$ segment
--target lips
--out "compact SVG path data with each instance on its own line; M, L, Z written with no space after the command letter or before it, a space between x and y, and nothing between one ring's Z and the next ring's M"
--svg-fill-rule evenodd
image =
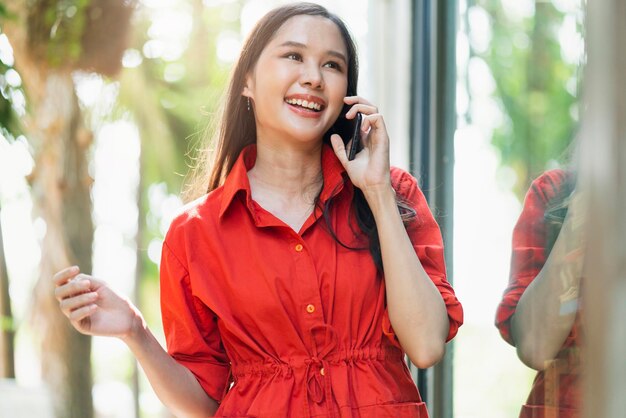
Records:
M301 109L305 111L314 112L320 112L326 108L326 102L322 99L312 95L297 94L285 97L285 102L294 107Z

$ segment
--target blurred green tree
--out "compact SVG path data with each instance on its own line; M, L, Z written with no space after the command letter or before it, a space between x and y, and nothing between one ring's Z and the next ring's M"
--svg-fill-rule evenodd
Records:
M560 37L567 24L573 23L578 34L582 33L582 4L579 10L561 11L551 1L530 1L523 4L534 6L534 12L524 16L519 16L501 0L470 0L470 6L481 8L487 13L491 32L490 46L483 52L472 51L473 55L484 59L492 74L497 88L494 95L499 102L504 116L504 122L493 132L492 143L500 151L501 165L513 168L517 178L513 191L522 199L533 179L547 169L568 164L571 156L570 147L578 126L578 95L581 64L577 61L572 62L565 58L565 48L572 46L562 43Z
M139 224L138 285L142 288L136 289L140 300L154 300L157 295L158 276L157 265L149 259L145 249L152 240L162 240L161 219L150 209L149 190L159 184L165 184L168 193L179 195L184 184L185 177L194 162L197 153L206 143L213 117L219 106L232 63L218 59L218 48L221 38L236 39L240 31L240 15L243 1L214 2L213 6L201 0L193 0L171 5L173 8L186 7L190 17L189 35L179 56L173 58L165 56L146 57L146 45L156 40L150 36L151 18L147 13L140 15L136 21L130 46L132 53L143 51L141 64L124 70L120 81L118 113L129 115L139 128L141 139L141 182L138 199L140 211ZM154 327L159 329L160 325L156 304L151 303L142 309Z
M9 283L4 246L1 222L0 224L0 378L15 378L14 347L15 322L12 314L9 290ZM0 202L0 215L2 212L2 207Z
M127 65L120 77L118 101L110 119L128 117L137 125L141 141L140 168L140 183L137 195L138 208L137 261L134 299L154 331L161 332L158 298L158 265L148 257L147 247L163 239L164 225L160 208L151 207L150 191L156 189L171 195L179 196L187 173L193 164L198 151L205 146L211 130L209 126L219 105L232 63L218 58L219 43L227 39L234 48L240 33L240 16L244 1L218 1L186 0L170 3L161 13L177 14L177 18L189 18L189 34L172 47L180 52L174 54L158 53L159 48L152 49L156 43L170 42L172 38L160 39L155 28L155 12L148 5L136 14L125 61ZM137 402L140 389L136 369L133 379L137 416L141 413Z
M10 296L9 291L9 279L4 248L4 244L1 223L0 226L0 378L15 378L14 342L15 330L15 321L12 313ZM7 72L13 70L12 63L6 63L0 57L0 129L2 129L1 135L8 139L12 139L20 133L18 118L13 107L10 99L11 93L16 87L7 82ZM0 3L0 19L5 19L9 16L4 4ZM0 203L0 214L2 213L1 202Z
M220 39L229 39L231 49L240 32L239 18L243 1L182 1L169 4L172 13L187 10L190 21L190 34L179 56L157 55L147 45L153 40L154 17L150 13L150 5L144 5L133 15L133 27L129 26L132 2L107 2L103 0L59 1L31 1L25 4L10 2L8 8L15 18L0 22L15 49L16 67L22 76L28 97L28 115L17 126L22 126L35 150L35 170L30 179L38 214L46 220L47 234L42 250L41 278L36 291L39 323L43 324L44 370L48 384L58 389L56 404L58 417L92 417L91 374L89 367L89 339L75 333L58 313L49 280L53 272L71 263L79 264L85 272L91 271L91 243L93 236L89 191L91 180L87 171L92 143L92 136L85 109L78 105L71 73L78 69L111 77L117 74L124 56L128 65L119 78L119 100L112 112L106 115L96 125L127 116L139 127L141 139L141 182L138 193L139 220L136 300L155 300L158 284L157 265L149 259L145 250L150 242L162 238L159 215L151 212L147 193L154 185L165 184L169 193L178 194L185 175L205 135L206 127L219 105L231 62L218 59L217 49ZM158 303L151 303L142 309L148 312L147 319L159 329Z
M66 418L88 418L93 416L90 357L91 343L90 338L77 333L62 315L55 300L51 278L55 272L72 264L79 264L84 271L91 271L93 231L90 192L92 180L88 172L88 158L92 141L91 131L85 126L76 96L72 72L79 69L112 76L118 72L134 5L133 1L81 0L72 1L52 0L11 0L2 6L7 11L0 24L14 48L15 67L20 73L27 98L28 111L21 124L34 151L35 168L29 179L37 214L46 222L46 234L42 244L41 275L35 289L34 311L40 328L43 376L51 389L56 416Z

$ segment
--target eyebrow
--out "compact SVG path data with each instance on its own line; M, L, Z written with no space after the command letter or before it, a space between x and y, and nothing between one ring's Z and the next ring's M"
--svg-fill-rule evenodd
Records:
M306 49L307 45L299 42L291 41L287 41L279 45L279 47L291 46L292 47L302 48ZM328 54L332 56L336 57L342 60L346 63L348 62L347 59L344 54L334 50L328 50L327 53Z

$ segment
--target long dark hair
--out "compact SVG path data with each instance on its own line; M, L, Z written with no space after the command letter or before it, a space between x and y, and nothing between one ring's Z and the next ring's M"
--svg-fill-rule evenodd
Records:
M309 3L295 3L276 8L269 12L258 22L245 41L240 56L232 71L229 84L220 111L221 117L216 118L220 121L213 133L209 128L204 136L211 137L210 145L199 157L190 184L185 193L185 198L193 198L213 190L221 185L231 170L241 151L248 145L256 142L256 130L254 109L248 110L247 98L242 95L247 75L252 72L262 52L278 30L288 19L301 15L319 16L331 20L338 28L346 45L348 65L347 75L348 81L346 96L356 95L358 79L358 64L356 48L348 29L341 19L320 5ZM345 139L349 138L351 122L344 118L348 108L345 104L340 116L324 137L325 142L330 143L330 135L335 132Z
M242 150L248 145L256 142L256 130L254 109L248 110L247 98L242 95L247 75L253 70L262 52L278 30L288 19L301 15L319 16L330 20L337 26L345 43L348 63L346 96L353 96L357 94L358 74L358 60L355 44L346 25L340 18L323 7L312 3L296 3L282 6L274 9L268 13L258 22L245 41L240 56L232 71L229 85L220 110L219 124L213 134L209 128L204 136L212 137L208 146L198 158L184 194L185 200L190 200L213 190L222 185ZM362 192L356 187L352 204L359 228L369 239L369 247L377 267L382 271L382 264L378 236L372 213ZM350 140L353 123L345 118L345 113L349 110L349 106L345 105L339 117L324 136L323 141L330 145L330 135L337 133L346 141ZM333 231L328 214L333 203L328 201L324 208L326 223L333 237L339 242Z

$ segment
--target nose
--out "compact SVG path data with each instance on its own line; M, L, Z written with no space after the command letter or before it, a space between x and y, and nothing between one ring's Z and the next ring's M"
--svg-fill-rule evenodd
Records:
M315 89L319 89L323 87L323 76L318 65L316 64L310 63L302 66L302 72L300 78L300 85Z

